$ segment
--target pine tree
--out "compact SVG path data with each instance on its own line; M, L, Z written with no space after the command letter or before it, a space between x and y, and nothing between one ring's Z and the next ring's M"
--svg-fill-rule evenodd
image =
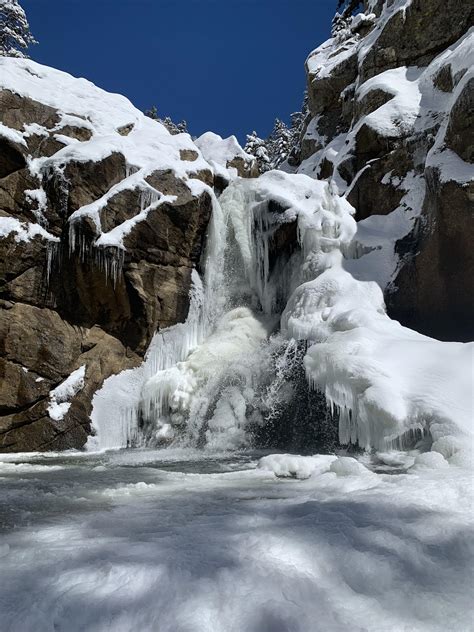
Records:
M144 112L145 115L152 119L157 121L166 127L169 132L173 135L181 133L189 133L187 127L187 122L183 120L176 124L168 115L163 119L159 117L157 108L154 104L152 107Z
M288 163L292 166L298 165L300 158L301 146L305 130L310 117L308 93L309 92L305 91L302 104L301 111L291 114L291 125L290 129L291 137L291 147L288 158Z
M159 121L167 128L169 132L173 135L181 133L188 133L187 123L184 119L178 123L176 123L168 116L163 119Z
M154 120L159 120L157 108L154 104L150 109L146 110L145 110L144 114L148 117Z
M27 57L26 50L29 46L36 43L36 41L31 33L24 9L20 5L17 0L0 0L0 56L23 58Z
M337 7L338 13L340 9L343 8L343 11L341 17L345 18L349 17L356 11L357 11L362 4L362 0L338 0ZM338 15L339 13L335 14Z
M307 91L305 92L303 101L301 111L295 112L291 115L291 124L289 128L284 122L277 118L272 131L269 136L265 139L260 138L254 130L251 134L247 135L247 141L244 150L256 159L260 173L279 168L282 163L288 160L289 164L297 164L301 148L301 142L309 114L308 97Z
M247 135L247 141L243 151L251 155L255 158L259 172L262 173L270 169L270 160L265 140L259 137L255 131Z
M275 121L274 127L270 135L267 140L268 151L270 160L270 168L275 169L287 158L291 149L291 131L284 122L277 118Z

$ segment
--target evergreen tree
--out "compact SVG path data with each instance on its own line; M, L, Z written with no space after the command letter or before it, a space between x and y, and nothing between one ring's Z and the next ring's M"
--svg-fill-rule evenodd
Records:
M154 104L150 109L146 110L145 110L144 114L148 117L154 120L159 120L157 108Z
M288 158L288 163L293 166L299 163L301 147L303 137L310 115L308 97L308 92L305 91L302 104L301 111L291 114L291 125L290 129L291 139L291 146Z
M337 11L333 19L331 32L332 36L338 40L338 42L342 42L353 35L350 28L353 14L359 9L362 4L362 0L338 0ZM339 13L339 9L343 9L341 14Z
M176 123L168 116L163 119L159 119L162 124L167 128L169 132L173 135L181 133L188 133L187 124L186 120L179 121L181 122Z
M247 135L247 141L244 150L255 158L259 169L260 173L273 169L277 169L282 163L288 160L289 164L296 164L299 158L301 143L309 112L307 91L305 93L301 111L291 114L291 124L289 128L281 119L276 119L273 129L269 136L265 139L260 138L254 130L251 134Z
M255 158L260 174L270 169L270 160L265 140L259 137L254 130L251 134L247 135L247 141L243 151L251 155Z
M173 135L181 133L189 133L187 127L187 122L183 120L176 124L168 115L163 119L159 117L157 108L154 104L152 107L144 112L145 115L152 119L157 121L166 127L169 132Z
M284 122L277 118L275 121L274 127L270 135L267 140L267 144L270 161L270 169L276 169L287 158L291 149L291 139L292 135L290 130Z
M27 56L26 51L29 45L37 43L31 33L24 9L20 5L17 0L0 0L0 56L23 58Z
M341 17L345 18L350 17L353 13L357 11L362 4L362 0L338 0L337 9L338 13L335 16L339 15L339 10L343 7L343 11Z

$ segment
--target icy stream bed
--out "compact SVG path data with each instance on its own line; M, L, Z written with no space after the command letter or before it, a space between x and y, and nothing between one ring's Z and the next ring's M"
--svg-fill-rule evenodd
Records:
M98 454L2 455L0 463L0 629L4 632L103 632L312 632L340 630L386 632L472 630L471 608L473 595L472 478L468 471L452 466L439 468L431 457L406 470L400 454L385 458L390 474L375 473L357 464L314 473L309 479L277 478L272 471L256 467L260 453L221 454L176 450L127 450Z

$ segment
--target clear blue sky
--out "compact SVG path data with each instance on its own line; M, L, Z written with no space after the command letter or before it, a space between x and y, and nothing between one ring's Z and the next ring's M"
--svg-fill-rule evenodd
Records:
M34 60L89 79L106 90L125 94L140 110L156 104L161 115L170 115L174 120L187 119L190 132L196 135L210 129L224 136L234 133L243 141L246 133L255 128L260 135L268 134L276 117L287 120L291 112L299 109L304 88L304 63L307 53L329 36L330 24L337 0L19 0L27 13L32 31L40 43L29 51Z

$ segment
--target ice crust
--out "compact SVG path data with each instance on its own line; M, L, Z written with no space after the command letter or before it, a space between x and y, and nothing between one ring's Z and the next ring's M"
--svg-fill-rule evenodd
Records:
M11 632L51 632L157 630L164 632L314 631L315 621L319 629L332 632L378 632L470 630L471 626L473 546L472 477L462 468L448 467L435 453L424 453L410 474L374 475L353 459L318 456L313 460L326 465L306 480L275 476L273 470L240 463L238 453L233 461L201 451L171 449L163 451L139 450L113 451L103 454L0 455L0 508L5 519L0 537L0 564L6 581L0 582L3 628Z

